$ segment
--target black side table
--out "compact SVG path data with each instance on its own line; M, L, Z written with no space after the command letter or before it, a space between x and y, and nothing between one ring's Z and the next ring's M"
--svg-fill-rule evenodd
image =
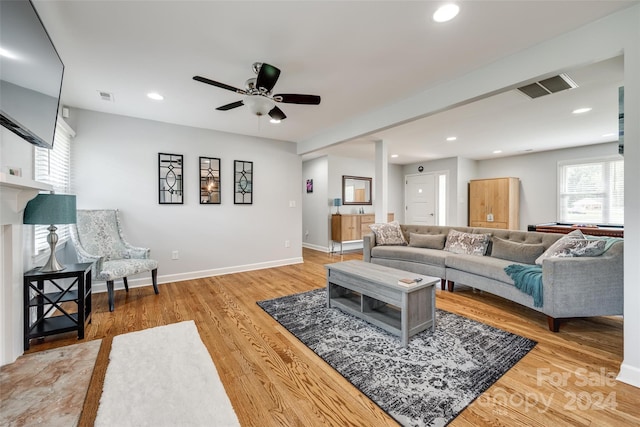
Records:
M24 350L28 350L30 346L30 339L77 330L79 339L84 339L85 324L91 322L91 263L68 264L64 270L57 272L40 272L38 267L24 273ZM74 312L69 305L63 303L75 303L78 311ZM31 323L32 311L35 311L35 319Z

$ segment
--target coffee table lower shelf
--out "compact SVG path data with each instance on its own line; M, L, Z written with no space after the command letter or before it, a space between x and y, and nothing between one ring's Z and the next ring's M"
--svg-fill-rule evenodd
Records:
M331 306L340 309L345 312L360 318L382 329L398 336L402 336L401 321L401 311L386 304L381 304L375 305L367 309L362 306L359 302L355 302L352 298L343 297L331 298ZM369 297L361 296L364 299ZM408 335L412 335L410 330Z

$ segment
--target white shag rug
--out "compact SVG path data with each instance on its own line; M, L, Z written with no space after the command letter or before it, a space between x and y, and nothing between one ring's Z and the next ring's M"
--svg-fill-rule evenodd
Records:
M240 426L239 422L219 377L216 367L200 337L193 320L126 334L114 337L98 411L95 423L96 427L129 426Z

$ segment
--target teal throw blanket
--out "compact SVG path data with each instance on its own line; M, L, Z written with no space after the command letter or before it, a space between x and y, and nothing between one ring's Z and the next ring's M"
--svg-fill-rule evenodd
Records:
M533 297L535 307L543 307L543 301L542 272L542 266L536 265L531 265L513 264L504 268L504 271L512 278L517 289Z

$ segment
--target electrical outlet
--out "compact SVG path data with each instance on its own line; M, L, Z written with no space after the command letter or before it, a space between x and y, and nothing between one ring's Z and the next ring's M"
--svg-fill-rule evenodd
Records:
M492 213L491 213L487 215L487 220L488 222L492 222L494 221L494 217Z
M179 252L177 250L173 250L175 251L172 251L171 258L173 260L178 260L179 258Z
M285 248L289 248L290 246L290 242L289 240L285 240L285 244L284 242Z

